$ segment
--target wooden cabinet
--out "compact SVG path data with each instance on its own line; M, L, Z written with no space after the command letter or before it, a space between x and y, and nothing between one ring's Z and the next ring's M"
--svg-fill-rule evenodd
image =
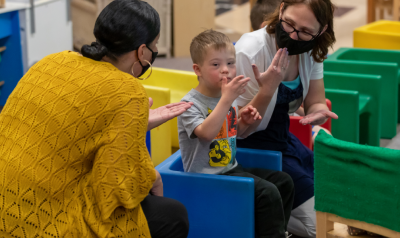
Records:
M215 28L215 0L174 0L173 15L173 28L174 32L173 37L174 44L173 49L175 57L186 57L190 56L190 44L193 38L198 34L203 31L207 29Z

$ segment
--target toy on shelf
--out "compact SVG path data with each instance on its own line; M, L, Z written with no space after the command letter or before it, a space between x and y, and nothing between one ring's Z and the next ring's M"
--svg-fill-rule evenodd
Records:
M211 238L228 237L255 238L254 223L254 182L253 178L206 174L188 173L184 172L181 158L180 149L175 154L156 167L163 179L164 191L164 196L175 199L183 203L187 209L190 223L189 238L202 238L206 237ZM254 167L282 171L282 157L280 152L237 148L236 160L244 167Z
M353 41L354 47L364 48L383 49L389 49L400 50L400 22L396 21L380 20L355 29L353 32Z
M397 187L400 180L400 174L399 170L400 164L400 151L384 148L368 146L339 140L322 131L316 138L314 150L315 160L315 208L317 212L317 237L321 238L330 237L336 237L337 232L333 227L333 222L338 222L388 237L400 237L400 225L398 221L400 196L400 191Z
M333 96L332 100L333 104L333 111L338 114L340 120L334 120L332 123L332 134L338 139L351 142L376 146L380 146L381 128L381 113L380 115L382 93L380 89L381 88L382 80L380 75L357 74L326 71L324 73L324 81L326 89L336 89L358 91L358 100L353 100L355 103L356 111L350 111L355 109L351 107L351 99L346 98L339 95ZM328 91L326 95L330 95L334 93ZM355 101L358 101L358 108L357 106Z
M378 52L375 52L377 56L375 57L376 61L373 61L374 53L372 52L370 56L364 58L368 58L370 60L361 60L361 57L357 58L356 56L357 52L349 49L340 49L328 57L328 59L324 61L324 72L331 72L352 73L361 74L380 75L381 77L381 121L381 138L392 139L397 133L398 111L399 100L398 96L399 84L399 70L400 68L398 63L392 61L380 62L384 57L380 57ZM362 54L359 50L360 56L367 55L365 51Z

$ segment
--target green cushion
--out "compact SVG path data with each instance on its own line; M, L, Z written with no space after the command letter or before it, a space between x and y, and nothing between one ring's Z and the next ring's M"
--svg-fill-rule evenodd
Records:
M321 130L316 139L314 148L315 162L315 209L319 211L331 213L345 218L358 220L377 225L382 226L395 231L400 232L400 224L399 220L400 210L400 151L386 148L375 147L338 140Z

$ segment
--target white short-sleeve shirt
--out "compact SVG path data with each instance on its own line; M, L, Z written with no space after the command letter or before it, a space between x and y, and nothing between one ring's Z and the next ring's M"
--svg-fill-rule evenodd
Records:
M252 100L259 90L259 86L255 78L251 65L256 64L260 72L265 72L270 65L277 51L276 49L275 36L267 33L265 27L263 28L243 35L235 45L236 53L236 59L237 75L243 75L251 78L247 86L245 93L240 96L237 100L239 106L245 106ZM303 98L306 98L308 92L310 80L323 79L323 63L315 63L309 51L299 55L299 73L303 87ZM275 107L277 98L278 88L277 88L265 113L261 122L255 131L263 130L267 127Z

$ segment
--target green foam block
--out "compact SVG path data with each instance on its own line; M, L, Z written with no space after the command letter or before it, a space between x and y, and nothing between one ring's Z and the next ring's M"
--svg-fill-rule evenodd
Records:
M314 148L315 162L315 210L330 213L349 219L357 220L381 226L395 231L400 232L400 151L390 149L357 144L336 139L321 130L316 139Z

